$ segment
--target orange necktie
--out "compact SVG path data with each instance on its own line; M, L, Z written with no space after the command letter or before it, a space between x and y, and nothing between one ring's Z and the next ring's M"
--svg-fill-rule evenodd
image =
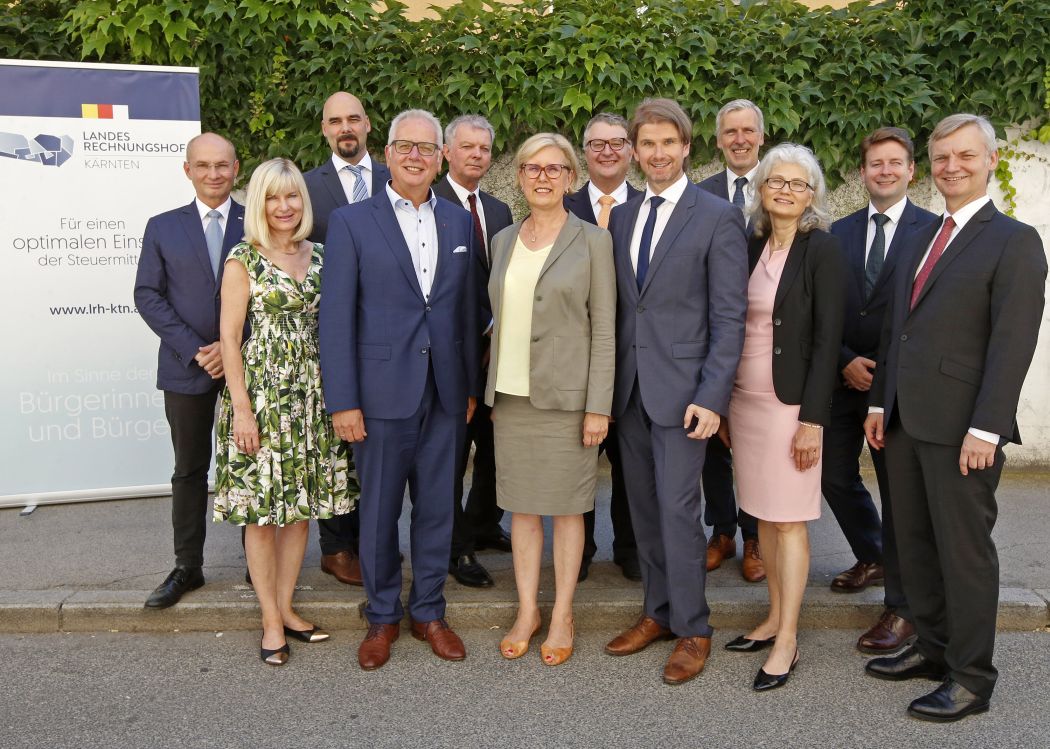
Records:
M607 229L608 227L612 208L616 203L616 199L609 195L603 195L597 200L601 207L597 219L597 224L600 228Z

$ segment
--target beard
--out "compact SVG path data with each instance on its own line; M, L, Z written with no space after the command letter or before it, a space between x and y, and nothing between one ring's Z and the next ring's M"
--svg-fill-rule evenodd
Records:
M339 156L344 159L349 159L357 156L360 151L360 143L357 138L351 136L337 141L337 151Z

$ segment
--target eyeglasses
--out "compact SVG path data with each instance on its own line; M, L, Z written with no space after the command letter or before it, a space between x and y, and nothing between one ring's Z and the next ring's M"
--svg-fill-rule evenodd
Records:
M786 184L791 191L800 193L808 190L813 190L813 187L803 180L799 179L788 180L778 177L772 177L765 180L765 185L773 190L781 190Z
M623 149L628 142L626 138L612 138L610 139L591 139L584 145L593 152L600 153L608 145L614 151L619 151Z
M396 153L404 155L410 154L414 147L418 150L419 154L424 157L428 157L434 155L439 148L437 144L429 142L420 142L405 140L393 140L390 145L392 145Z
M548 178L552 180L558 179L564 171L571 169L568 165L554 163L543 166L531 163L526 163L521 165L520 170L528 179L537 179L542 171Z

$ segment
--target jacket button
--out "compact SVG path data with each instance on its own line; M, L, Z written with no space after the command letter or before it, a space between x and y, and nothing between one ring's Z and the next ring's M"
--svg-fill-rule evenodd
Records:
M637 312L639 313L643 313L645 311L645 307L641 305L640 304L637 308Z
M867 313L867 311L866 310L862 310L860 313L861 318L862 317L866 317Z
M432 311L431 305L430 307L429 305L425 307L425 312L429 313L430 312Z
M781 326L782 322L781 318L777 318L773 320L773 324L776 326Z
M783 352L782 351L781 347L777 346L779 347L774 347L773 352L775 355L779 355Z
M536 297L536 301L542 301L543 298L542 295L537 295Z
M903 334L899 337L902 342L906 342L908 339L908 338L907 334Z
M428 349L427 347L423 347L420 352L422 355L426 355L428 353Z
M534 336L532 339L533 342L537 342L541 339L537 336Z

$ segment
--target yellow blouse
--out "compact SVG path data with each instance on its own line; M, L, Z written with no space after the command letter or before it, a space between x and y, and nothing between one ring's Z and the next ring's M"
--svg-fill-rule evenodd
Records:
M526 247L519 236L515 244L504 278L499 315L499 342L495 388L498 392L518 396L529 396L529 384L532 311L535 288L541 271L553 245L533 250Z

